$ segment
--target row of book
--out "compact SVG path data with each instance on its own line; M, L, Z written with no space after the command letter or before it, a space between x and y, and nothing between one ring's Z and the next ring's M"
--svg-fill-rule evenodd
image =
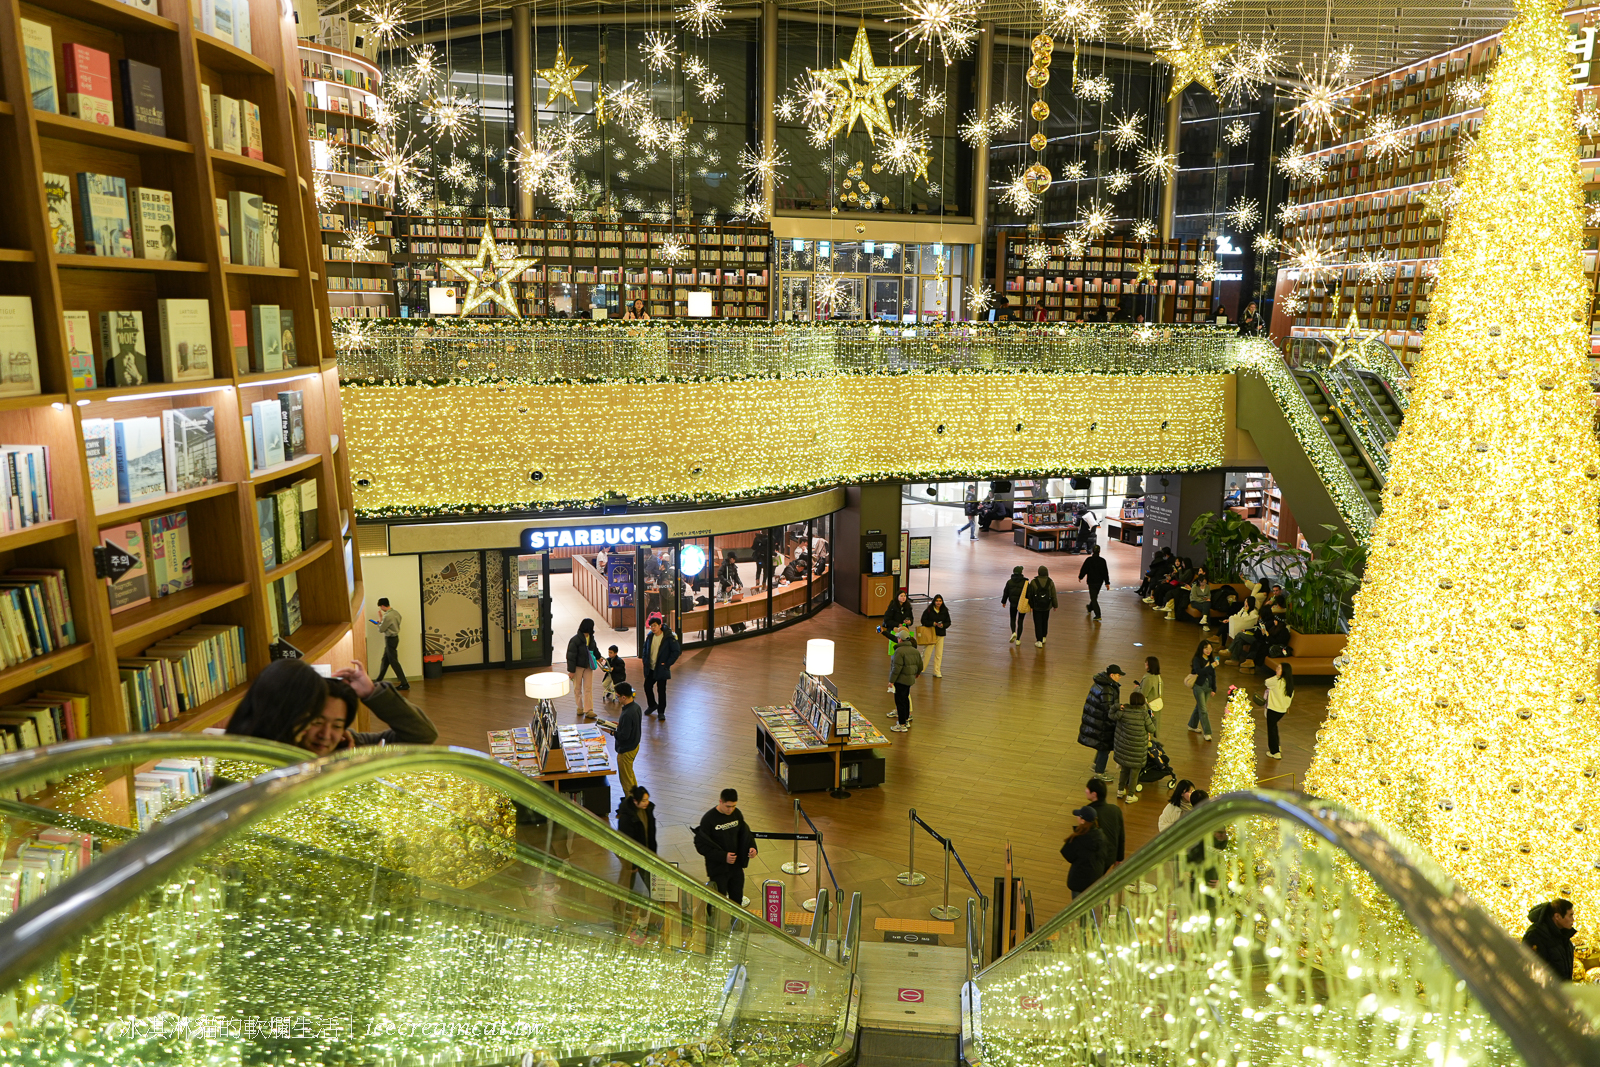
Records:
M194 583L190 533L187 511L178 511L100 530L99 537L106 552L108 575L106 579L111 612L115 613L192 587Z
M257 499L258 527L263 567L268 570L294 559L318 540L318 493L316 479L306 478Z
M135 310L113 310L99 312L97 332L92 326L88 310L68 310L64 312L66 340L74 388L81 390L105 386L123 387L144 385L154 381L173 383L210 380L218 375L212 345L210 302L206 299L162 298L157 301L161 345L159 377L151 374L143 311Z
M241 155L258 160L264 160L261 113L259 105L251 101L212 92L209 86L202 84L201 91L207 147L230 154Z
M54 652L76 643L77 636L65 570L57 568L11 568L0 580L0 666L7 668Z
M338 67L334 64L301 57L302 78L318 80L374 92L377 88L371 74L365 70ZM314 106L308 102L308 106Z
M55 691L40 691L23 700L0 708L0 751L10 752L90 737L87 695ZM0 789L0 799L20 799L34 795L53 784L54 780L41 779L26 782L8 789Z
M148 830L165 811L184 800L204 794L209 787L211 761L198 759L169 759L156 764L153 769L135 774L135 824L141 832Z
M193 0L191 7L193 28L234 45L245 52L252 51L251 18L249 0ZM149 0L149 12L155 13L154 0ZM143 6L139 0L135 0L134 6Z
M265 201L259 194L234 190L225 198L216 198L216 214L223 261L250 266L281 267L280 235L280 213L278 205Z
M247 671L244 631L242 626L200 625L175 634L146 648L139 656L118 659L121 690L130 725L137 731L147 731L177 718L245 683Z
M14 857L0 862L0 918L8 917L16 911L42 897L89 865L97 849L97 843L89 834L51 827L43 829L19 846ZM23 796L33 796L34 790Z
M122 177L78 171L75 179L64 174L46 172L43 176L52 249L57 253L168 260L178 259L173 197L171 191L138 186L130 188ZM71 199L75 188L78 200L78 212L72 210ZM75 223L74 218L81 219L81 234Z
M66 114L102 126L116 126L110 58L106 52L73 41L62 45L63 75L59 95L51 27L26 19L20 20L33 109L58 114L63 103ZM124 59L118 61L124 128L158 136L166 136L163 89L160 69L136 60Z
M244 417L247 461L251 470L263 470L307 455L307 444L303 392L299 390L280 391L277 398L253 402L251 414Z
M218 482L220 477L214 407L167 408L158 416L143 416L124 419L84 419L82 425L93 506L102 513L156 494L184 492Z
M54 518L53 493L48 447L36 445L0 445L0 494L5 505L0 514L0 531L13 532Z

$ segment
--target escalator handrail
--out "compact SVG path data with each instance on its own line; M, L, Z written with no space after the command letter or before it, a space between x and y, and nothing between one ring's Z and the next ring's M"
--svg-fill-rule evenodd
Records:
M1045 943L1068 926L1090 916L1132 880L1164 864L1194 842L1247 816L1263 816L1288 822L1323 839L1359 864L1435 949L1509 1039L1529 1067L1566 1067L1578 1063L1600 1063L1600 1033L1570 998L1558 992L1562 985L1546 965L1525 950L1428 856L1380 824L1334 801L1277 791L1253 790L1220 794L1194 809L1085 891L1010 952L977 974L977 981Z
M576 808L548 787L480 753L464 748L437 746L380 746L344 751L322 759L269 770L249 782L232 784L178 812L139 838L120 847L0 923L0 990L9 989L41 966L65 944L138 895L157 886L227 838L288 807L371 778L408 773L453 774L495 791L547 818L571 824ZM582 823L593 841L656 878L662 878L717 912L728 909L730 904L597 817ZM835 968L838 963L780 928L763 931ZM738 909L739 917L754 923L755 917Z
M1313 380L1321 391L1330 412L1337 419L1366 471L1381 488L1387 481L1387 467L1373 458L1372 449L1368 447L1368 428L1364 425L1358 425L1349 409L1350 405L1342 399L1334 387L1336 383L1325 368L1302 367L1300 372ZM1295 378L1304 396L1305 388L1297 373Z
M306 761L311 755L304 750L273 741L238 735L218 735L187 733L145 734L141 733L90 738L25 749L0 756L0 788L20 780L64 776L117 765L136 765L168 758L202 758L235 759L280 766Z

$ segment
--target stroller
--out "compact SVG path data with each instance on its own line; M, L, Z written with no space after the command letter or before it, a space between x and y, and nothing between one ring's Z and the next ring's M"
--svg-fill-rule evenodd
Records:
M1139 776L1137 787L1141 792L1144 783L1154 783L1166 778L1166 788L1170 789L1175 787L1177 783L1176 776L1163 745L1152 737L1149 743L1149 749L1145 765Z

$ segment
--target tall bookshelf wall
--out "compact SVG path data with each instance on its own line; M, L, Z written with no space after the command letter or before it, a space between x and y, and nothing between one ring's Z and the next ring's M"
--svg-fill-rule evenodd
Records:
M0 294L32 298L42 393L0 399L0 443L48 445L55 519L0 536L0 567L54 567L66 570L78 640L69 647L0 672L0 705L48 688L89 694L91 734L129 733L130 721L121 699L117 660L200 623L243 626L251 678L270 662L269 582L297 572L304 623L288 640L314 662L348 662L361 598L359 556L346 563L352 504L347 461L340 444L342 418L315 204L305 176L311 173L293 30L275 0L250 0L252 47L248 52L196 30L187 3L161 0L159 16L109 0L51 0L48 6L0 0L0 177L11 194L0 214ZM82 435L84 419L158 415L168 407L213 406L221 482L95 511ZM159 298L208 298L215 379L75 390L65 340L64 311L142 310L153 369L160 364ZM166 113L167 137L98 125L32 108L21 40L23 18L49 26L61 85L61 46L73 41L108 52L113 60L135 58L160 68ZM42 172L102 172L173 193L178 259L166 261L54 253L49 236ZM112 614L105 583L95 576L93 551L103 529L179 510L189 513L194 587ZM256 499L308 476L318 481L318 537L298 558L267 572L259 550ZM225 263L213 203L234 189L257 193L280 207L280 268ZM248 470L243 422L252 402L288 389L304 392L308 455L268 470ZM270 303L294 310L299 327L296 367L258 374L235 362L228 313ZM207 149L200 85L260 105L264 161ZM242 685L158 729L199 729L224 723L247 688Z
M1114 317L1126 301L1130 316L1144 311L1153 318L1158 307L1163 321L1195 324L1207 321L1214 299L1214 283L1196 279L1201 244L1197 239L1143 242L1115 237L1089 242L1080 257L1069 256L1063 240L1046 241L1049 257L1042 266L1029 267L1024 251L1039 240L1002 233L997 244L997 275L1003 279L1006 302L1028 309L1042 304L1047 321L1089 320L1102 311ZM1155 268L1154 282L1138 283L1136 268L1146 254Z

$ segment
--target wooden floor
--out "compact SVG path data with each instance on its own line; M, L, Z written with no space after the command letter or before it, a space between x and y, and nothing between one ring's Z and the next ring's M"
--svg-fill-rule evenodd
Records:
M825 791L798 795L805 810L822 831L834 874L844 892L862 891L868 930L876 916L925 919L942 894L942 869L932 839L917 831L918 867L932 868L926 885L908 889L894 878L906 865L909 808L952 841L986 894L1001 871L1008 842L1042 920L1070 902L1059 850L1091 771L1093 752L1076 743L1082 703L1095 673L1114 661L1137 679L1147 654L1161 657L1168 695L1161 736L1178 774L1207 787L1214 747L1184 729L1193 700L1181 684L1201 632L1191 624L1168 622L1137 599L1138 548L1108 545L1114 588L1102 594L1103 622L1086 617L1087 593L1076 579L1082 557L1032 553L1014 546L1008 534L987 534L978 542L945 543L950 531L938 528L932 589L949 600L953 618L940 680L926 673L914 691L914 728L909 734L891 734L886 784L834 800ZM673 670L667 721L647 719L636 772L658 806L661 854L697 876L703 871L688 829L729 785L740 790L740 807L757 830L791 831L794 802L758 758L751 705L785 702L794 687L808 637L836 640L836 681L841 693L885 730L892 721L885 643L869 620L836 606L779 632L686 652ZM484 749L486 731L527 723L530 709L520 670L452 673L433 681L414 680L410 695L439 725L442 743ZM1045 650L1028 643L1011 647L1000 592L1014 564L1031 574L1042 563L1051 569L1062 599ZM1262 747L1258 772L1267 788L1297 788L1325 711L1327 679L1301 683L1283 729L1283 760L1269 760ZM760 881L773 876L790 882L793 901L813 895L811 875L798 879L777 873L789 850L772 846L751 866L746 885L754 907ZM1165 795L1147 793L1140 803L1124 807L1130 853L1153 835ZM956 869L949 896L963 910L970 891ZM1230 667L1219 670L1219 684L1261 682ZM575 721L572 697L559 701L562 722ZM1210 702L1214 727L1225 701L1220 694ZM1265 732L1258 717L1258 748Z

